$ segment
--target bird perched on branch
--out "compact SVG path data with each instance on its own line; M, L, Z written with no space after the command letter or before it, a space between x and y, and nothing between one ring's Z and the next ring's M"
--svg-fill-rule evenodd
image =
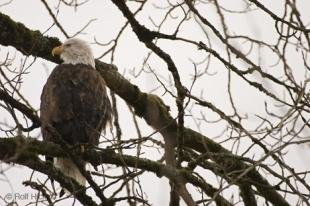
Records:
M42 130L43 139L47 141L58 142L55 137L49 129L49 127L54 128L61 138L69 147L78 144L89 144L98 145L100 134L102 130L106 127L107 122L111 121L111 105L107 95L106 85L104 80L95 68L95 61L91 50L88 44L83 40L72 38L64 42L61 46L55 47L52 51L52 55L59 55L63 63L55 67L48 79L43 89L41 97L41 114L40 116L42 124L41 130ZM58 158L54 161L54 165L65 175L71 177L84 186L86 182L84 176L80 172L78 168L70 158ZM53 158L47 157L48 160L53 162ZM86 163L83 162L84 170Z

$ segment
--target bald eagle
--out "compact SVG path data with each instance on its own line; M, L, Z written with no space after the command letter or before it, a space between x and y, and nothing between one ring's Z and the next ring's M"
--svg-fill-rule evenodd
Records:
M48 128L53 127L68 145L85 144L83 143L98 145L100 134L111 118L111 105L107 95L106 86L105 82L97 70L95 70L95 61L91 50L88 44L83 40L72 38L64 42L61 46L55 47L52 51L52 55L59 55L63 62L54 69L48 78L41 95L41 105L40 116L42 124L41 128L44 141L48 141L57 142ZM53 161L55 166L65 175L71 177L85 187L85 179L76 166L69 158L56 158L55 163L51 157L47 157L47 160Z

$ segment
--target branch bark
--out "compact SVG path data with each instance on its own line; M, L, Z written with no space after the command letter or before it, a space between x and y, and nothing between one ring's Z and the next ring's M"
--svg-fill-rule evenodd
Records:
M94 202L90 196L86 195L85 189L72 179L64 176L60 171L56 169L50 164L48 164L41 160L37 155L39 151L44 151L45 154L50 153L54 155L59 154L59 152L63 152L62 157L64 153L59 146L53 147L46 143L43 143L31 138L26 139L22 137L18 137L14 138L0 138L0 143L1 147L0 154L0 160L7 163L14 163L26 166L29 168L47 175L48 176L60 183L61 186L65 188L73 194L83 205L97 206L96 202Z
M74 194L80 202L86 205L98 205L92 201L90 197L85 194L85 188L84 188L75 182L63 176L61 172L57 170L50 164L44 162L37 156L40 155L59 157L64 157L67 153L60 147L62 146L49 142L40 141L33 138L26 138L18 136L13 138L0 138L0 160L9 163L14 163L26 166L49 176L60 183L64 187L70 191L74 191ZM233 206L226 199L219 195L216 195L217 189L209 184L193 175L190 171L176 169L157 162L142 158L138 159L133 156L117 154L113 150L107 149L103 149L100 151L96 151L93 149L88 150L87 147L81 156L83 160L91 163L92 165L97 166L101 164L111 164L119 166L124 166L141 169L152 172L159 177L165 176L177 185L180 179L184 179L186 183L190 183L197 187L200 187L205 193L211 197L214 197L215 202L219 205L226 206ZM109 199L110 204L113 205L114 199Z

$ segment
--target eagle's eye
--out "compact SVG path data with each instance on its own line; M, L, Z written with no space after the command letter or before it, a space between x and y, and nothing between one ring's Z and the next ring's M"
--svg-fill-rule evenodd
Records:
M65 44L66 47L70 47L72 45L70 44Z

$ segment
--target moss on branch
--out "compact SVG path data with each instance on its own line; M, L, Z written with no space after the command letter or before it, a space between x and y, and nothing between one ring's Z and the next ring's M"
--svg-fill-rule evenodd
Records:
M39 141L33 138L26 138L19 136L14 138L0 138L0 161L10 163L14 163L26 166L29 168L42 173L59 182L62 187L66 188L69 192L74 192L74 196L84 205L96 206L97 205L90 196L86 195L85 188L81 186L74 180L70 178L65 177L59 170L55 169L52 165L42 161L38 156L40 154L44 155L49 154L50 156L54 155L59 156L63 156L65 153L61 150L60 146L56 145L52 143L48 143Z
M0 44L4 46L13 46L22 53L27 56L31 55L41 57L48 60L58 63L60 62L59 59L52 57L50 50L54 47L60 45L60 41L56 38L43 36L41 32L36 30L31 30L27 28L24 24L13 21L10 17L0 12L0 29L1 27L0 36Z
M40 141L33 138L26 138L18 136L14 138L0 138L0 160L9 163L15 163L26 166L49 176L56 180L64 187L70 191L75 191L78 199L82 202L87 203L86 205L95 205L89 197L85 195L85 189L74 181L70 181L51 165L40 160L39 155L45 155L57 157L63 157L66 153L59 145L49 142ZM193 175L190 171L182 170L178 170L160 163L146 159L127 155L123 155L116 153L110 149L97 151L93 149L87 150L80 156L85 160L95 166L102 164L111 164L119 166L124 166L141 169L152 172L160 177L164 176L177 184L180 179L183 178L189 183L201 188L211 197L215 196L217 189L211 185ZM217 195L214 200L224 206L232 206L229 202L221 196ZM109 201L113 202L113 198Z

